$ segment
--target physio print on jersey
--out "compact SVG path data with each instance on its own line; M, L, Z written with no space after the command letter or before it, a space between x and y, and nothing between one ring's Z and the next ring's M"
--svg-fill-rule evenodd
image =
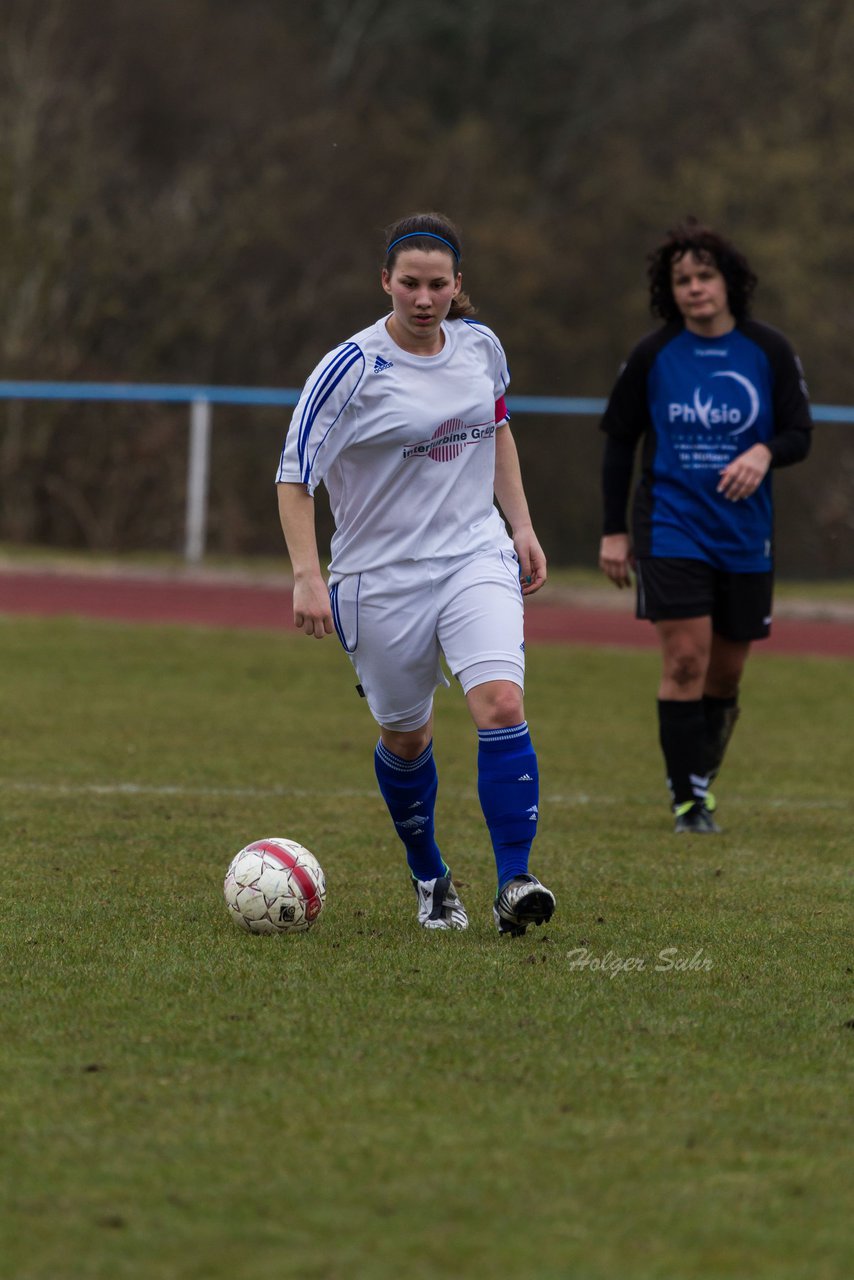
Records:
M750 498L734 503L718 490L722 471L736 457L759 442L771 447L778 431L809 424L809 411L801 372L794 353L780 333L755 321L746 321L725 336L705 338L678 326L668 326L643 340L631 354L612 393L602 426L617 439L633 443L643 435L643 473L633 507L634 548L637 555L697 558L732 572L766 572L772 567L773 533L771 471Z
M763 351L736 331L717 339L700 339L686 330L660 353L651 374L649 385L650 410L660 438L657 465L666 471L711 471L715 477L738 455L756 443L769 439L773 431L770 366Z

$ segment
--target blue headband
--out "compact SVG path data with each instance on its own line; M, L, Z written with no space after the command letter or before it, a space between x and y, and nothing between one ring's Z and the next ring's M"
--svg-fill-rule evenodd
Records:
M387 248L386 252L387 256L396 245L407 239L425 237L437 239L447 246L453 254L456 261L459 262L460 258L460 254L452 243L445 238L437 234L426 231L419 231L405 234L394 240Z

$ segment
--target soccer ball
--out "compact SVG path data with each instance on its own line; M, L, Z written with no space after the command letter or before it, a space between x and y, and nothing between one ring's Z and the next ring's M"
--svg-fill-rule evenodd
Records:
M251 843L238 852L229 866L224 883L224 897L231 917L237 925L255 934L265 934L306 931L314 925L324 907L326 892L325 875L314 854L292 839L272 837Z

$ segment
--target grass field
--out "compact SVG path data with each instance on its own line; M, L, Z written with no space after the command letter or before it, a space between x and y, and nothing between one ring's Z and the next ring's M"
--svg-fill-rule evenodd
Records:
M475 744L458 691L438 695L436 750L440 779L438 833L473 922L464 935L418 931L398 843L375 791L371 756L375 732L338 645L296 637L0 618L0 857L3 863L0 1031L0 1273L4 1280L251 1280L518 1276L523 1280L835 1279L850 1276L852 979L851 890L854 662L756 657L748 670L743 714L718 793L726 835L704 841L671 836L654 729L655 655L549 647L531 649L527 706L542 773L542 822L533 867L558 894L559 912L548 928L500 942L491 926L492 864L474 788ZM230 924L220 894L226 864L241 845L264 835L292 835L317 853L329 876L328 909L310 935L252 939Z

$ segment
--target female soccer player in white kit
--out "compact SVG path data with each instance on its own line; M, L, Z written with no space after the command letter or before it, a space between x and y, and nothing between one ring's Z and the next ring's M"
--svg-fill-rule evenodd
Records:
M490 329L471 319L474 309L461 288L459 232L440 214L414 214L388 228L382 282L393 310L325 356L307 381L291 422L277 473L279 512L294 571L294 625L318 639L335 629L357 672L360 688L381 731L374 758L378 784L406 853L423 928L464 929L469 921L436 842L433 822L438 779L432 750L434 690L445 680L440 654L461 683L478 735L478 793L495 852L498 885L493 914L499 933L517 935L552 918L555 897L527 868L538 819L538 768L524 713L523 596L539 590L546 578L546 559L532 528L504 398L509 379L503 348ZM335 525L328 589L322 575L315 532L313 491L322 481L328 490ZM512 541L493 501L496 497L513 531Z

